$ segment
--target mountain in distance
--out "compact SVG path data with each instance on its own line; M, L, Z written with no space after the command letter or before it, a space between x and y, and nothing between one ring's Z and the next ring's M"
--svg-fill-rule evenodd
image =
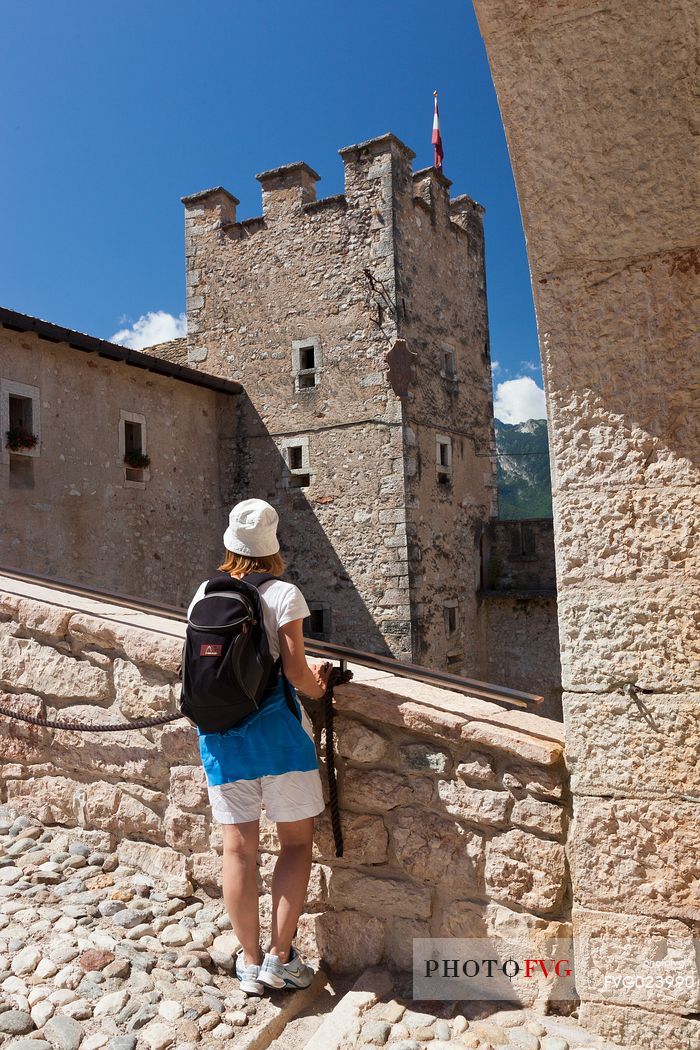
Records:
M532 419L515 424L504 423L495 418L495 433L498 462L499 519L552 518L552 505L547 426L547 419Z

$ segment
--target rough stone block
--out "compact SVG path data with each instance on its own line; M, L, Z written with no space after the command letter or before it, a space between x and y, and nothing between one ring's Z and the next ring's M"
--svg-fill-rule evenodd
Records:
M545 380L548 384L552 450L556 464L555 491L590 486L611 497L614 489L639 490L662 490L687 487L687 496L697 484L697 463L692 452L700 446L700 420L693 407L697 388L696 357L690 350L697 333L696 250L677 240L650 258L639 258L640 247L631 252L626 265L605 261L548 275L545 295L538 306ZM620 545L633 547L642 533L645 518L634 524L630 518L619 535ZM659 497L657 505L673 508L677 498L670 494ZM630 361L643 381L630 383ZM635 221L633 234L638 240L644 228ZM645 514L651 511L650 502L636 506ZM591 348L604 339L605 353ZM558 546L560 526L557 514L555 525ZM682 538L678 565L683 565ZM654 527L655 511L649 526Z
M169 795L173 804L183 809L203 811L209 805L206 778L202 765L184 765L182 766L173 766L170 771L170 786Z
M429 888L416 885L406 880L371 876L345 868L332 869L328 890L328 898L330 906L336 909L349 908L380 917L393 916L425 919L431 915L431 892Z
M412 970L413 962L413 939L429 938L430 934L429 923L415 919L396 917L386 924L385 935L385 957L398 969L407 972Z
M181 852L194 853L205 850L208 844L209 832L209 820L205 816L181 810L176 806L170 804L165 812L163 828L164 828L165 840L169 845Z
M76 774L79 779L90 773L122 780L140 782L154 789L166 787L168 782L168 758L140 731L126 731L103 734L63 730L55 734L51 749L53 760L62 770ZM116 714L82 704L78 707L63 708L60 712L53 712L57 717L82 721L98 725L114 720Z
M449 772L452 766L452 759L449 753L425 744L405 744L399 747L399 760L402 768L411 771L435 772L444 774Z
M140 719L168 713L172 709L171 700L171 690L169 684L154 684L149 682L134 664L116 657L114 661L114 682L117 702L120 712L128 719Z
M610 695L567 693L564 698L565 723L567 730L567 762L571 771L573 790L578 794L592 795L667 796L672 793L700 797L700 736L696 730L700 720L700 693L646 695L637 693L637 698L618 692Z
M573 960L573 948L571 923L547 919L521 911L516 912L495 903L490 903L485 910L486 934L499 958L562 960L561 977L550 968L547 976L538 967L534 971L534 976L527 977L524 969L511 982L515 999L524 1007L534 1007L546 1013L549 1003L571 998L571 979L566 974L566 960Z
M558 527L559 587L584 583L592 579L602 583L620 584L645 582L654 583L670 578L690 582L700 578L700 539L697 531L688 524L700 520L700 489L676 488L669 485L647 489L637 487L563 490L557 497ZM589 528L592 521L596 523L595 529Z
M347 910L342 912L326 912L314 917L314 927L316 942L322 964L337 972L348 973L356 972L368 966L374 966L382 960L384 949L384 925L378 918Z
M109 694L109 679L105 671L87 662L63 655L48 645L42 644L31 638L19 638L0 632L0 685L41 694L44 698L59 699L104 700Z
M461 781L441 780L438 784L438 796L448 812L466 821L487 826L504 827L508 822L508 816L512 802L512 797L509 793L471 787Z
M415 775L410 777L387 771L358 770L350 768L345 771L342 783L343 804L366 810L384 812L398 805L413 802L428 802L433 798L434 788L432 779Z
M200 763L200 756L196 729L185 719L181 719L170 724L151 730L151 738L161 753L167 756L169 762L179 765L194 766Z
M436 937L478 938L487 936L486 923L486 910L483 903L457 899L450 895L440 894L437 899L433 919L433 932Z
M336 859L330 814L327 810L315 820L313 856L315 860L331 860L335 863L370 864L384 863L387 859L388 833L382 817L372 815L356 814L341 810L340 814L344 845L342 862Z
M83 645L95 645L100 648L114 650L137 666L144 665L156 668L163 672L174 674L181 659L183 640L179 638L164 635L155 630L132 627L107 620L103 620L81 613L75 613L71 618L68 627L68 637L79 647ZM184 624L182 628L184 638Z
M669 1012L651 1011L631 1006L623 1006L583 1001L579 1011L579 1022L585 1030L596 1033L618 1045L625 1047L632 1047L636 1050L657 1050L661 1047L665 1050L696 1050L700 1042L700 1019L688 1018Z
M388 741L380 734L359 722L345 718L340 717L334 720L335 735L334 744L337 754L354 762L367 764L380 762L386 754L388 747Z
M31 763L38 763L47 757L50 752L51 730L12 719L2 715L2 763L17 762L25 766ZM26 693L18 694L0 693L0 704L32 717L46 717L45 703L39 698ZM0 772L9 777L6 766L0 766Z
M504 787L516 791L523 788L533 795L544 798L561 799L564 793L564 788L567 781L567 772L562 763L546 769L529 766L522 764L509 764L508 769L504 774L503 779Z
M427 880L434 884L459 885L461 893L480 893L483 889L483 874L484 856L483 839L479 834L466 831L454 821L442 819L434 814L415 807L401 807L395 814L391 830L392 843L398 862L408 873L421 880Z
M217 891L221 894L222 880L222 860L221 855L215 852L194 853L189 859L189 872L192 882L196 885L201 885L210 891Z
M56 641L62 640L65 636L68 623L72 614L71 609L53 605L27 598L21 598L17 601L15 619L28 630L40 634L46 638Z
M683 692L700 686L700 590L660 584L652 588L630 585L592 592L588 589L570 587L559 594L558 601L561 640L562 684L565 691L605 693L620 683L631 682L665 693Z
M535 737L503 726L477 721L471 721L462 725L460 733L461 739L471 744L477 744L516 756L525 761L545 766L554 764L562 758L563 746L556 742Z
M560 838L564 836L565 818L565 811L561 806L529 797L515 800L511 814L511 823L516 826L527 830L536 831L553 838Z
M648 1009L678 1012L685 1014L700 1012L700 978L692 929L678 920L662 920L604 912L590 912L576 909L573 916L573 929L576 940L577 991L583 1000L638 1006Z
M471 781L489 787L497 786L498 780L493 759L486 755L475 752L457 765L457 774L467 782Z
M542 840L519 830L513 830L496 836L487 845L485 874L487 895L496 901L524 908L528 911L549 914L557 911L561 904L566 886L566 870L564 848L556 843Z
M117 846L117 855L121 864L130 866L162 882L167 892L179 896L187 896L192 892L192 886L187 876L185 856L169 848L125 839Z
M633 910L636 914L700 921L700 828L698 805L689 802L657 800L614 800L580 797L574 801L574 828L569 842L575 900L587 909L620 912Z
M73 802L75 811L79 824L87 828L95 828L126 836L133 835L155 841L163 841L162 817L160 813L115 785L102 781L86 784L78 783L74 784Z
M46 824L65 824L72 825L76 823L73 799L74 791L76 786L75 782L67 778L58 776L44 776L28 780L8 780L6 784L7 801L23 812Z

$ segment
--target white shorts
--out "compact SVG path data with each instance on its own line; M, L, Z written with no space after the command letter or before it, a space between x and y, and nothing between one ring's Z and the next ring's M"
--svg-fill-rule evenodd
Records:
M263 804L267 818L275 822L286 822L299 820L320 814L325 808L322 785L319 769L307 771L295 771L247 780L240 780L226 784L207 787L214 819L223 824L235 824L259 820Z

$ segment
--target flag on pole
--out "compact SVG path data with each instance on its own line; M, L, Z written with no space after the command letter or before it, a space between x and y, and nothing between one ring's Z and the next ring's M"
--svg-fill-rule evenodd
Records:
M441 170L443 161L444 154L440 130L438 104L438 92L434 91L434 112L432 136L432 142L434 149L434 167Z

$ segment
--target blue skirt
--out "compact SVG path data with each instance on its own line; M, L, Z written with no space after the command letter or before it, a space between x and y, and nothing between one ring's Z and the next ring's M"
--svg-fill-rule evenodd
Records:
M198 733L201 760L209 786L217 786L241 780L250 780L283 773L319 769L314 739L301 722L302 710L295 691L290 687L299 718L295 717L288 707L281 678L277 688L263 699L259 708L236 726L222 733Z

